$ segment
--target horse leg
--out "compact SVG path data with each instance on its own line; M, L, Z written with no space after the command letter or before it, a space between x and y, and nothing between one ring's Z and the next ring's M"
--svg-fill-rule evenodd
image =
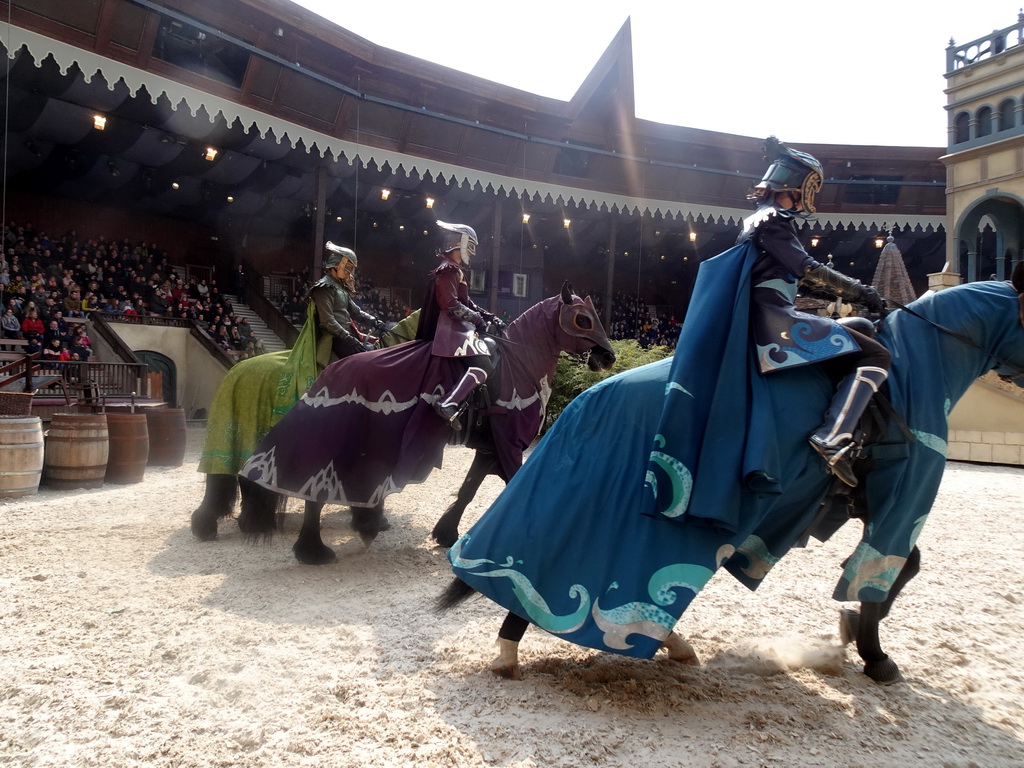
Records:
M459 537L458 526L466 509L475 496L485 478L490 474L498 474L498 461L495 454L478 450L465 479L457 494L456 499L441 517L430 534L437 544L446 548L453 546Z
M353 529L359 536L365 547L369 547L373 542L379 533L390 530L391 525L384 513L384 502L380 501L375 507L368 508L364 507L351 507L352 516L351 525Z
M258 540L269 541L272 537L277 526L277 512L284 506L285 497L243 477L239 477L238 482L241 495L241 512L238 518L239 528L249 542L254 542Z
M920 572L920 550L915 546L890 589L885 601L878 603L870 603L862 602L860 611L846 609L841 612L840 627L841 638L845 644L855 640L858 653L865 663L864 673L879 684L888 685L904 680L897 664L881 649L879 637L879 628L881 621L887 617L896 598L909 581Z
M491 664L490 669L494 674L507 679L522 680L522 675L518 660L518 646L529 625L528 621L509 611L498 633L499 655ZM435 602L435 611L442 612L450 610L477 593L474 589L456 576L449 584Z
M669 659L688 665L699 666L700 662L694 649L685 639L671 631L661 647L665 648L668 654Z
M297 560L301 563L311 565L323 565L336 562L337 558L335 552L324 544L321 537L321 514L324 504L306 500L304 509L303 520L298 539L293 546L293 552Z
M508 679L519 680L523 679L518 659L518 646L529 624L527 620L509 611L498 633L499 655L491 664L490 669L497 676Z
M235 504L237 492L236 476L223 474L206 474L204 497L200 505L191 515L191 530L196 539L203 541L211 541L217 539L217 523L219 518L231 516Z

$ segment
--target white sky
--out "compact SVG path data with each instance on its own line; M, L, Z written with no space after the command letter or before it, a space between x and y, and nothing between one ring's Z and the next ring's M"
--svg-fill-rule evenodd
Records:
M945 147L946 143L945 51L951 36L960 45L1016 23L1019 5L997 0L863 0L802 2L734 0L479 0L355 2L348 0L296 0L304 6L376 44L540 95L569 101L628 16L632 20L637 117L649 120L761 138L773 133L788 142Z

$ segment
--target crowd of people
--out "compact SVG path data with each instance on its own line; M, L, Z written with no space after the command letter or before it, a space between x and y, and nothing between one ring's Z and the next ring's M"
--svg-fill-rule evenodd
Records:
M616 292L612 298L610 326L606 330L610 339L621 340L634 339L644 348L652 346L663 346L674 349L678 340L681 323L674 315L665 312L652 313L647 303L638 295ZM603 316L604 293L596 290L589 293L599 313Z
M10 222L3 230L0 258L0 305L3 309L0 331L4 339L25 339L28 353L38 353L45 359L88 361L95 356L85 325L78 321L94 313L128 317L147 316L192 319L223 349L238 360L264 353L264 344L245 319L236 317L230 299L220 291L215 281L181 275L167 262L166 253L150 242L132 243L128 238L80 237L74 229L58 237L27 223Z
M366 312L386 322L398 322L410 313L410 307L395 307L375 286L372 281L363 277L357 273L356 290L352 295L360 307ZM292 274L296 288L292 292L282 289L276 298L277 307L295 326L300 326L305 322L307 310L306 297L311 286L308 270L299 275Z
M0 254L0 335L7 339L26 339L26 350L48 360L85 361L96 358L85 323L77 322L95 312L106 315L170 317L194 320L227 354L240 361L266 352L265 346L244 317L236 317L230 298L219 290L216 280L182 276L168 263L165 252L152 243L131 241L127 238L82 237L74 230L55 237L29 223L10 222L4 229ZM674 348L681 324L669 314L652 315L641 297L618 292L612 297L612 318L608 336L614 339L636 339L643 347L658 345ZM386 322L397 322L409 313L409 308L393 306L369 280L360 275L355 296L362 309ZM275 298L281 311L298 326L305 320L309 273L294 274L296 289L290 293L283 291ZM597 307L602 310L603 295L599 291L591 292Z

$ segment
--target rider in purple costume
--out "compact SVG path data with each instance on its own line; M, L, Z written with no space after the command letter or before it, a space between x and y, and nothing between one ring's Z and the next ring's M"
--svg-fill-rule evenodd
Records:
M831 472L850 487L858 485L851 463L857 448L854 433L868 402L887 377L891 359L885 347L871 337L828 318L798 312L794 304L799 283L828 292L876 311L884 309L884 301L875 289L819 263L806 252L797 238L796 219L815 213L814 197L823 184L821 164L811 155L791 149L771 136L765 143L766 159L772 163L749 197L759 205L755 213L746 219L738 243L751 239L761 254L754 264L751 275L752 292L751 327L761 374L806 364L839 359L825 364L836 367L829 372L841 378L822 425L811 434L808 441L826 462Z
M476 305L470 298L465 273L476 250L478 239L473 228L463 224L452 224L436 221L443 235L442 245L437 254L442 263L431 273L417 335L420 339L432 339L431 353L435 356L458 359L464 366L465 372L453 388L434 403L434 411L454 429L461 429L458 416L472 392L495 371L491 356L492 348L482 335L488 324L495 324L500 330L502 323L493 314Z

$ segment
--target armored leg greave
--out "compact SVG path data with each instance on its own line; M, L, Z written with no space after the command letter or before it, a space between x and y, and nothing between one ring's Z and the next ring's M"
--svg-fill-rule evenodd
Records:
M469 366L463 376L451 391L443 398L435 402L433 407L436 413L456 430L461 429L461 425L457 418L465 402L476 388L485 382L488 376L487 372L482 368L475 366Z
M823 423L809 438L810 444L825 460L833 474L849 486L855 487L858 482L852 467L854 455L859 447L854 438L858 423L871 398L887 378L887 370L876 367L860 367L841 381L833 398Z

